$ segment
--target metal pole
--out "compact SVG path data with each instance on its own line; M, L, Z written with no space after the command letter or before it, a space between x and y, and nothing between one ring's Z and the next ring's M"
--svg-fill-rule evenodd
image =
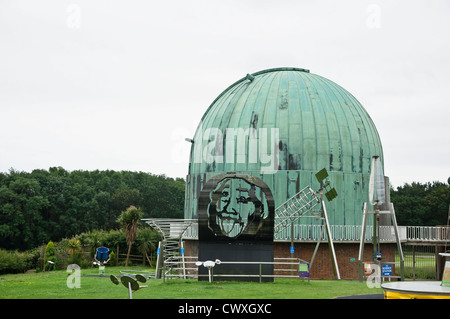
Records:
M364 249L365 233L366 225L367 207L367 203L364 203L363 213L362 228L361 230L360 245L358 257L359 277L359 281L363 283L363 259Z
M381 268L381 259L378 259L379 245L379 209L378 204L375 204L374 207L373 231L373 262L377 265L379 270L378 273L379 277L377 282L381 283L381 277L382 273ZM381 255L381 250L380 253Z
M321 203L323 215L325 221L328 238L328 243L332 260L333 268L333 270L337 279L340 280L340 275L337 260L333 242L331 231L327 215L326 208L323 198L323 190L321 189L319 193L321 198Z
M372 240L373 248L373 261L376 262L377 248L377 216L378 216L376 207L374 207L375 213L374 211L373 220L373 236Z
M185 258L184 243L185 242L181 241L180 246L181 246L180 250L182 263L183 279L186 279L186 271Z
M338 280L342 279L340 277L340 275L337 260L331 233L330 227L329 225L325 207L324 205L323 198L322 200L322 204L324 208L324 212L326 223L327 232L328 238L328 242L332 259L334 273Z
M128 282L129 297L129 299L134 299L132 297L132 293L131 284L132 283Z
M161 277L161 265L163 260L162 255L163 246L161 240L158 244L157 253L157 257L155 273L155 279L160 279Z
M445 244L444 253L448 252L447 251L447 242L449 229L450 217L450 203L449 205L448 214L447 223L447 227L444 232L445 236L444 239L445 237ZM450 182L450 177L449 179L449 184Z
M259 281L261 284L262 280L262 265L260 262L259 267Z
M291 245L290 249L291 253L291 258L294 258L294 237L293 239L294 235L294 223L292 220L291 225ZM291 268L293 269L294 266L292 264Z
M394 227L394 230L396 238L399 256L400 258L400 275L402 282L404 279L404 257L400 239L398 229L393 203L390 203L389 207L391 215L392 222Z
M416 265L415 258L415 245L413 245L412 248L412 256L413 260L412 258L413 268L413 280L415 280L415 263Z
M166 251L166 247L167 241L164 239L162 243L161 248L162 248L160 252L162 267L162 274L163 284L165 284L166 266L166 261L165 263L167 256Z
M321 240L322 240L325 229L324 221L322 218L322 223L321 232L317 243L314 251L313 254L310 264L310 271L311 271L314 260L320 244Z

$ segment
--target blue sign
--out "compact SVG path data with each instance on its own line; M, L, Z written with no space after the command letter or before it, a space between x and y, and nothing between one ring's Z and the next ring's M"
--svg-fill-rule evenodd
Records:
M185 255L185 249L184 248L180 248L180 251L181 255Z
M160 253L160 248L158 246L157 251L157 255L161 254Z
M290 246L290 253L295 253L295 247L294 246Z
M392 265L388 264L389 265L382 265L382 275L385 276L392 276Z

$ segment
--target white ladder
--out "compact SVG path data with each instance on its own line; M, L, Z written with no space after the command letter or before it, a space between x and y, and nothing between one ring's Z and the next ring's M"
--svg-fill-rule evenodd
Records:
M310 212L313 212L313 210L320 202L320 196L309 187L311 186L307 186L286 201L278 207L275 211L276 215L274 229L274 234L278 234L284 229L288 227L303 216Z

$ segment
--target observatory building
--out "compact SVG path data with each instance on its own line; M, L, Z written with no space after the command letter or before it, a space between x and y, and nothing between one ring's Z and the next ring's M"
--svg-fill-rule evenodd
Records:
M314 174L325 168L329 174L328 179L337 192L337 197L326 204L330 225L342 226L342 232L349 232L351 228L344 226L361 226L364 202L369 202L368 196L372 157L378 156L383 164L383 153L381 141L375 125L365 109L351 93L332 81L301 68L284 67L265 70L247 75L225 89L206 110L192 139L189 168L186 184L185 207L185 219L197 219L200 193L207 181L220 174L233 173L255 176L264 182L272 192L275 209L306 186L316 190L321 187ZM274 234L274 256L289 257L290 238L295 239L295 257L309 259L315 244L310 241L316 235L314 225L321 225L316 218L300 218L293 226L293 235L290 228ZM343 278L353 278L357 272L356 258L359 245L356 236L353 242L349 233L342 234L342 241L336 240L338 258ZM318 255L318 262L331 263L325 243ZM230 235L239 233L237 223L223 223L223 227ZM195 255L198 244L194 235L186 247ZM322 278L331 277L331 266L329 272L315 275Z

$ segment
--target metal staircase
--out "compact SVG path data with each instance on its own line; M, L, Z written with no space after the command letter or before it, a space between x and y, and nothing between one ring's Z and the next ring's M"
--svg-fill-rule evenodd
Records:
M162 241L159 242L156 270L156 278L160 278L163 271L165 276L185 276L184 253L181 240L184 233L191 225L198 221L194 219L175 219L155 218L153 219L143 219L148 225L158 231L162 237Z

